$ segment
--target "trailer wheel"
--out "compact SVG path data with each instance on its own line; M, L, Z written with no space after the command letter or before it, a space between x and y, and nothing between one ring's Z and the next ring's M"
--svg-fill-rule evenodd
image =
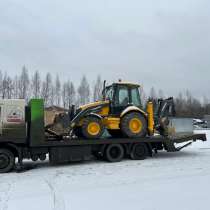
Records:
M112 162L119 162L123 159L124 155L124 150L122 145L118 144L111 144L107 146L105 153L105 157L107 161Z
M42 161L46 160L46 154L40 154L39 157L40 160Z
M37 155L32 155L31 157L32 161L37 161L39 158L39 156Z
M0 173L5 173L11 171L14 167L15 163L15 159L14 155L10 150L6 149L0 149Z
M149 152L146 144L144 143L137 143L139 144L134 144L131 151L130 156L132 160L142 160L146 158L149 154Z

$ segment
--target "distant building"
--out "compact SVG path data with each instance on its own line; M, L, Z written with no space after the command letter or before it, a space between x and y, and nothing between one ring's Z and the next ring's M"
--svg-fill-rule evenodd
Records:
M63 113L69 111L66 109L61 107L55 106L51 106L46 108L45 109L45 125L48 125L53 123L54 121L55 116L58 114Z

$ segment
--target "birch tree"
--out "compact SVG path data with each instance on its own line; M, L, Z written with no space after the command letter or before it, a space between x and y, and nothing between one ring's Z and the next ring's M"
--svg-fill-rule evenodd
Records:
M98 75L96 81L96 82L93 89L93 100L96 101L100 100L101 98L103 86L103 81L102 83L100 75Z
M62 95L63 107L66 108L67 106L67 85L65 82L62 87Z
M72 82L68 81L67 84L67 106L69 107L73 104L75 103L75 91L74 84Z
M23 66L21 76L20 74L19 85L19 98L22 99L26 99L26 101L29 97L29 86L30 82L29 80L28 71L25 66Z
M90 89L89 84L85 76L83 76L79 86L78 89L78 100L80 105L85 104L89 102L90 93Z
M55 88L55 102L57 106L60 106L61 92L61 85L60 80L58 74L56 75Z
M5 73L2 81L2 99L5 99L6 98L7 90L7 73Z
M3 75L1 69L0 71L0 95L2 98L3 85Z
M47 73L45 79L42 83L42 88L41 95L44 100L46 106L49 106L50 104L50 98L51 94L50 96L52 89L52 78L50 73Z
M13 80L13 98L17 99L19 95L19 91L18 93L19 89L19 79L17 75L16 74Z
M31 83L32 97L35 98L39 98L41 93L41 80L40 76L39 71L35 71L34 75L32 77Z
M146 106L147 98L146 94L143 88L143 86L140 86L139 90L140 88L140 97L142 106L145 107Z
M72 82L68 81L63 84L62 93L63 106L66 108L68 108L72 105L75 104L75 96L76 92L75 91L74 84Z
M162 89L159 89L158 93L158 97L163 99L164 97L164 93Z
M10 99L13 97L13 82L11 77L9 76L7 76L6 85L7 83L6 94L7 98Z
M150 95L149 95L152 100L153 98L153 100L157 98L157 95L154 87L153 86L150 90Z

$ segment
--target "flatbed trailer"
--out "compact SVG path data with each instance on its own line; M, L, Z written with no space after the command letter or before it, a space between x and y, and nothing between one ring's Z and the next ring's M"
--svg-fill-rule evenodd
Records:
M158 150L164 150L168 152L176 152L188 146L194 142L199 140L202 141L206 141L206 134L181 133L168 137L164 137L159 135L151 137L137 138L116 138L114 139L109 137L105 138L92 140L82 139L74 139L68 140L68 138L58 141L48 140L41 146L48 149L50 162L55 163L59 163L73 161L78 161L90 159L91 156L95 156L98 160L99 159L105 160L111 162L117 162L121 161L125 157L127 157L136 160L142 160L149 156L153 156L153 154L158 152ZM178 145L181 144L181 146Z
M93 156L100 160L105 160L111 162L116 162L120 161L124 158L129 158L135 160L140 160L144 159L148 156L151 156L159 150L164 150L168 152L175 152L179 151L193 142L199 140L206 141L206 135L204 134L182 133L171 136L164 137L159 135L155 136L150 136L135 138L112 138L107 136L99 139L85 139L73 138L69 136L62 136L50 135L45 131L44 120L44 110L43 105L35 101L26 108L26 116L24 122L12 124L11 123L2 128L3 132L0 136L0 172L3 173L8 172L15 168L20 169L24 168L23 159L30 159L34 161L40 160L44 161L49 154L49 161L54 164L75 161L81 161L90 159ZM10 117L10 119L20 120L15 116L14 118ZM3 112L4 110L3 104L1 108ZM15 162L16 158L19 159L17 163ZM21 106L19 106L19 111L21 110ZM8 103L6 107L8 110Z
M135 160L143 160L148 156L152 156L160 150L164 150L168 152L177 152L194 142L199 140L206 141L206 134L194 134L186 133L168 137L156 136L152 137L138 138L129 139L131 138L120 138L114 139L109 137L105 138L92 140L82 139L68 139L68 137L59 140L52 138L46 137L44 141L40 144L31 146L28 144L24 144L20 143L16 144L9 142L0 145L0 153L5 151L10 151L10 153L6 153L7 157L7 167L2 167L5 158L0 154L0 172L6 172L10 171L15 168L19 171L20 170L24 169L23 159L30 159L34 161L41 160L45 160L47 155L49 155L49 162L53 164L64 163L68 162L77 161L90 160L94 156L100 160L105 160L109 162L118 162L125 158L129 158ZM16 165L13 159L13 156L19 158ZM182 142L181 146L178 145Z

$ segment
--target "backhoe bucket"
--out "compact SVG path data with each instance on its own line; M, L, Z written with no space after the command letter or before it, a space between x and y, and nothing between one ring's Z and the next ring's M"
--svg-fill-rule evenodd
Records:
M169 125L170 121L169 117L171 117L175 116L175 109L174 102L172 97L171 97L167 99L159 99L155 102L154 103L156 104L155 109L155 128L158 132L159 130L160 135L167 136L169 135Z

